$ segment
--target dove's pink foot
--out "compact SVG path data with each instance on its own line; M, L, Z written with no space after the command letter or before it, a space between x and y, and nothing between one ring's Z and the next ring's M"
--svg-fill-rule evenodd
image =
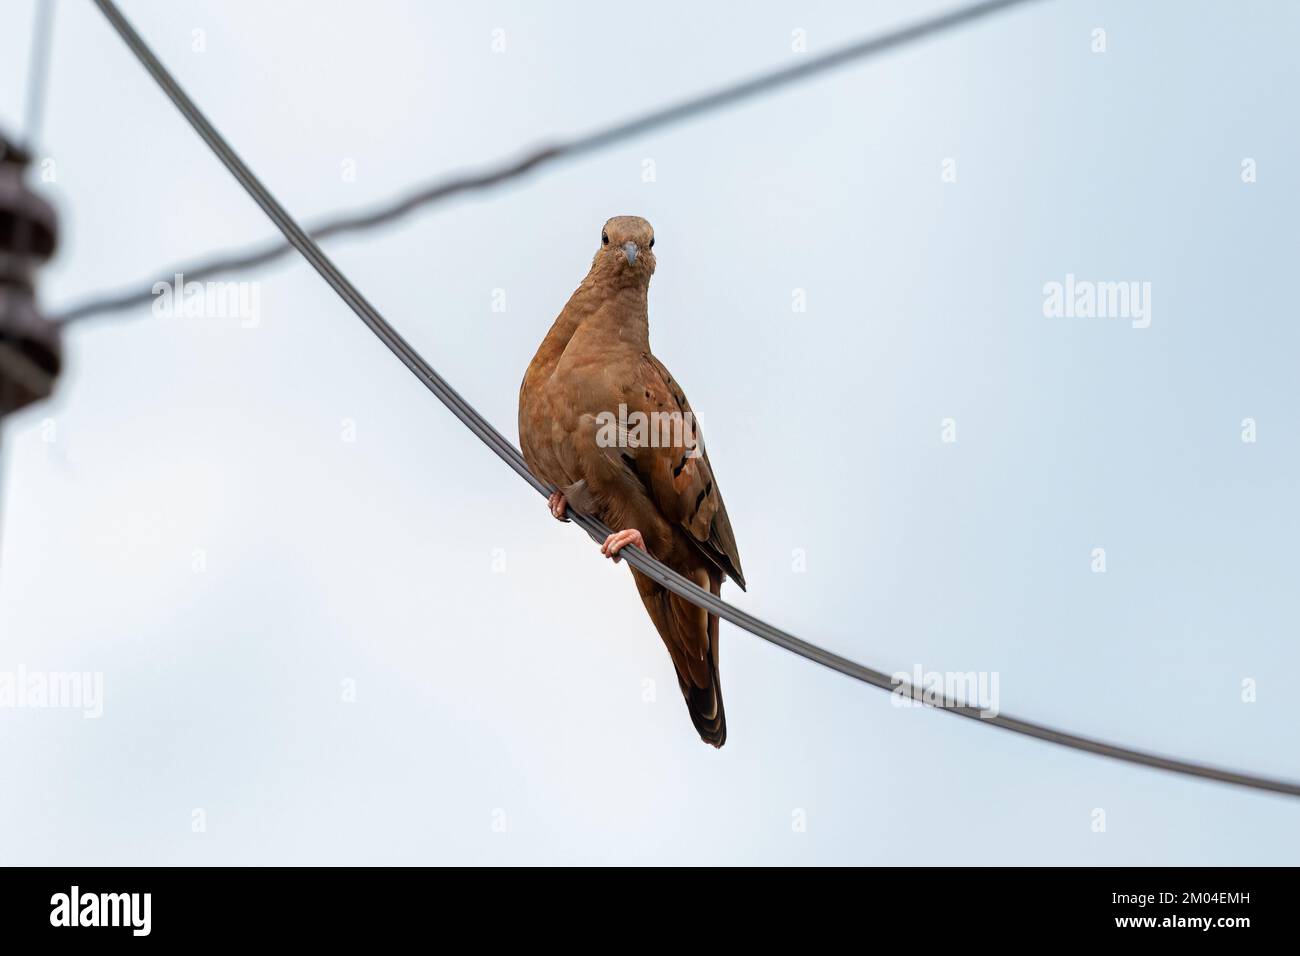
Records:
M562 493L558 491L549 496L548 505L553 517L562 521L569 521L565 514L567 507L567 502L565 497Z
M640 532L635 529L625 529L609 535L601 547L601 553L619 563L621 559L618 552L624 547L630 544L644 551L646 550L643 538Z

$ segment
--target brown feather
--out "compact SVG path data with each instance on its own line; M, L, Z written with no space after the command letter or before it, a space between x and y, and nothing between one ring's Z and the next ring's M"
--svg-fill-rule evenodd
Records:
M651 555L717 595L726 576L745 586L737 544L714 473L696 426L697 452L687 443L602 444L602 426L624 406L628 415L661 413L694 424L694 414L680 386L650 350L648 338L648 283L656 265L651 225L639 217L615 217L602 232L609 239L596 254L589 273L555 321L529 366L520 390L519 419L521 451L536 477L563 490L573 507L594 514L612 528L639 530ZM718 619L633 571L641 599L671 657L694 725L704 741L720 747L727 736L718 669ZM625 242L637 245L635 258L624 252Z

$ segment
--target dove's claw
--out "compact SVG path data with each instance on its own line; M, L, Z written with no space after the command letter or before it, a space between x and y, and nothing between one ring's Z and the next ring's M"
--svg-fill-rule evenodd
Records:
M566 517L567 501L562 493L557 491L550 496L548 500L548 505L553 516L557 519L566 522L570 520Z
M642 550L646 550L643 538L640 532L635 529L626 529L614 533L608 536L601 547L601 553L619 563L621 559L618 553L622 548L630 544Z

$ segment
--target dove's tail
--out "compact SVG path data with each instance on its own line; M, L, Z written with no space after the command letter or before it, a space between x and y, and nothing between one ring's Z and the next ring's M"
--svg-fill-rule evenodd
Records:
M709 677L707 687L693 687L679 675L679 680L692 722L703 741L717 748L723 747L727 734L725 711L718 667L718 643L719 617L709 614L707 618L710 651L708 655ZM712 592L717 595L720 589L715 587Z
M719 647L719 619L634 572L643 602L671 656L692 723L703 741L719 749L726 741L726 721L718 667ZM708 588L714 595L720 594L722 575L708 572Z

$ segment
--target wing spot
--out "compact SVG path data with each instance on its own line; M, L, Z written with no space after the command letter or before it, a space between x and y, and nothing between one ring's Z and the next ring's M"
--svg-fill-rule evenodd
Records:
M674 478L678 478L689 460L689 455L683 455L683 456L678 466L673 469L673 474Z
M710 480L699 494L696 500L693 513L698 513L699 510L703 502L710 493L714 484Z

